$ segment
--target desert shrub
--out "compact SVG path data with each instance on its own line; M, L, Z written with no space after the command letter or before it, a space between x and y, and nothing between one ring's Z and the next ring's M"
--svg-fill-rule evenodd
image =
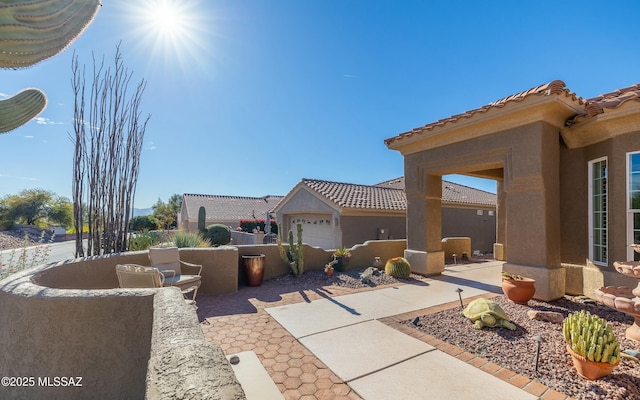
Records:
M134 251L145 250L152 246L159 244L161 240L158 234L154 232L145 232L141 233L130 235L129 242L129 251Z
M175 246L179 248L209 247L211 245L210 241L206 239L199 233L178 231L172 235L171 239Z
M212 246L218 246L228 244L231 240L231 233L229 227L221 224L212 224L207 227L205 232L203 235L204 238L209 240Z

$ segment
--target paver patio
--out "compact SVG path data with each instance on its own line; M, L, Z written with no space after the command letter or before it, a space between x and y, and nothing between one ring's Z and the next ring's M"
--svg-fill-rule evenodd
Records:
M388 286L355 289L332 286L318 287L301 284L285 285L267 280L261 287L240 287L238 292L218 295L199 295L198 313L205 337L221 346L226 355L230 355L244 351L253 351L286 399L362 399L359 395L264 310L269 308L373 290L383 289ZM400 316L381 319L388 325L434 346L444 352L496 376L542 399L566 399L564 395L498 366L492 370L485 368L488 362L431 337L414 332L409 332L397 323L402 318L407 319L410 315L427 312L426 309ZM453 305L433 306L433 311L448 307ZM423 278L426 283L431 279Z

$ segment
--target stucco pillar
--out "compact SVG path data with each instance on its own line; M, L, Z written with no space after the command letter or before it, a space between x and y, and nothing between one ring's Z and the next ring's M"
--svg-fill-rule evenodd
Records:
M406 258L412 266L412 271L419 274L426 275L441 274L444 270L444 254L441 243L442 221L442 212L441 208L442 198L442 183L441 176L433 175L425 175L422 185L416 185L414 190L407 190L407 221L414 221L408 224L407 239L407 248L404 253ZM414 223L419 220L422 223Z
M507 250L505 245L506 239L506 194L505 194L503 181L499 180L496 183L497 204L496 207L496 242L494 245L494 256L498 261L506 261Z
M537 149L533 146L519 149L519 153L513 155L513 164L510 174L510 179L505 183L506 199L506 247L508 251L504 271L530 277L536 280L536 293L534 297L541 300L548 301L562 297L565 293L565 271L561 266L560 247L561 243L559 205L559 158L557 146L551 145L557 143L557 134L550 130L542 133L541 141L533 144L543 144Z

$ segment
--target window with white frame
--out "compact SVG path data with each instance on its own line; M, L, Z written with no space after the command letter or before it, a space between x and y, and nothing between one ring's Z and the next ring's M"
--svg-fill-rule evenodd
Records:
M627 165L628 175L628 197L627 201L628 207L628 235L630 243L640 243L640 152L636 152L634 153L628 153ZM632 259L636 261L640 261L640 254L637 253L630 250Z
M607 226L607 187L607 157L598 159L589 162L589 257L595 263L601 265L607 265L607 241L608 237Z

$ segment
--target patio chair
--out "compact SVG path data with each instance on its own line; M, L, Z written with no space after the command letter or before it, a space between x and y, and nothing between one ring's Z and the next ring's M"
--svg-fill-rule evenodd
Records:
M185 295L192 292L191 301L194 305L198 289L201 285L201 277L202 265L191 264L180 260L178 247L167 247L165 248L149 248L149 259L152 267L157 268L164 276L164 286L177 286ZM181 266L186 266L197 269L197 274L183 274Z
M163 286L164 282L164 275L156 268L148 267L132 264L123 265L119 263L116 267L116 273L118 278L119 286L122 288L158 288Z

